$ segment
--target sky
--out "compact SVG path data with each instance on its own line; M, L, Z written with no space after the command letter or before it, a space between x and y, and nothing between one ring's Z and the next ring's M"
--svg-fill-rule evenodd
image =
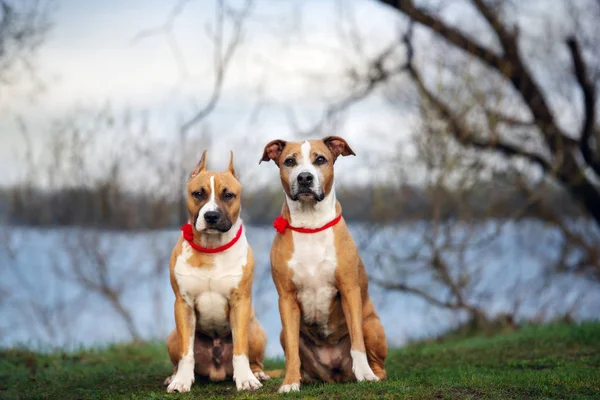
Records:
M215 0L108 0L104 1L48 0L54 2L53 27L37 56L36 71L46 90L32 94L28 79L0 91L0 185L14 184L28 174L27 147L17 120L22 120L27 130L35 169L50 157L49 147L69 119L109 106L116 118L130 111L150 114L152 138L163 145L152 154L158 163L177 156L165 150L177 145L179 127L207 103L214 84L214 45L211 37L215 28ZM205 147L210 147L209 168L225 169L229 151L233 149L238 170L255 182L277 182L276 168L257 165L264 145L272 139L297 140L320 120L328 106L344 98L351 90L347 72L352 67L363 73L365 61L382 51L403 32L402 16L373 0L256 0L244 24L243 39L234 55L227 71L219 100L210 115L193 129L181 161L191 169ZM381 172L390 159L411 170L415 153L409 138L419 129L416 111L392 105L379 93L352 107L338 124L314 136L337 135L346 138L357 155L336 163L336 181L360 183L389 179L390 174ZM559 41L569 25L558 0L546 0L528 3L533 10L517 14L524 33L534 36L540 32L556 34ZM432 4L444 4L444 17L450 24L468 32L483 43L494 46L486 23L460 1L428 0ZM101 162L114 148L114 137L102 131L89 130L95 141L95 152L85 159L90 163ZM577 125L567 110L580 103L577 95L573 102L553 104L566 130ZM170 34L139 35L165 25L174 6L183 3L180 14L173 19ZM395 87L398 94L410 97L413 88L407 81ZM428 54L428 37L422 36L415 57ZM561 60L565 50L552 60L568 71L570 60ZM138 179L144 167L130 169L131 179ZM351 20L358 31L359 45L352 39ZM539 70L547 60L532 58L533 66ZM418 169L403 178L419 182ZM231 24L225 24L225 44L231 36ZM241 10L242 0L228 0L236 10ZM180 56L176 58L169 43L175 43ZM209 132L210 143L205 144L201 132ZM524 46L526 58L537 53ZM437 61L429 62L430 69L437 71Z
M213 47L208 33L214 28L215 1L189 0L173 23L172 35L185 61L177 63L165 34L159 34L140 37L140 33L164 25L177 0L111 0L99 2L68 0L55 0L54 25L37 57L37 73L46 89L32 96L27 82L7 88L0 104L0 167L4 172L0 177L0 184L11 184L22 178L25 165L25 142L16 122L17 117L25 121L35 159L43 159L47 150L47 141L57 123L80 110L95 110L108 103L117 114L123 110L147 110L152 116L152 132L167 139L176 138L180 122L188 119L209 99L214 82ZM213 134L211 150L216 168L225 168L229 148L236 152L236 162L252 175L269 180L276 177L275 172L266 173L257 164L265 144L275 138L290 140L298 138L296 130L306 130L319 120L327 104L344 96L348 91L343 75L348 67L357 63L353 50L347 48L348 31L339 24L339 1L294 1L258 0L246 22L243 41L232 59L217 107L203 123ZM373 180L372 168L373 157L366 158L375 151L383 157L392 157L396 148L384 134L392 124L395 138L408 134L411 117L392 112L380 99L374 98L356 106L340 128L333 133L345 137L359 156L337 164L341 175L353 180ZM367 55L376 53L396 35L397 15L373 2L353 0L344 3L344 10L352 9L364 41L363 50ZM226 38L231 34L231 26L226 26ZM231 1L238 8L241 2Z

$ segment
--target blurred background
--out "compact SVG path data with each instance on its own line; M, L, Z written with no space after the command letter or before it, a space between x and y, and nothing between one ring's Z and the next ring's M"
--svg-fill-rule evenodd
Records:
M268 357L281 355L277 296L270 277L268 255L274 231L270 225L284 201L275 164L258 164L265 144L272 139L297 140L335 135L344 136L357 155L336 162L337 194L370 276L370 289L392 347L453 332L492 332L528 322L599 319L600 307L600 0L533 0L310 0L142 0L93 2L69 0L0 0L0 346L25 346L37 349L72 348L132 340L163 339L174 326L167 260L187 215L183 196L187 175L207 148L210 169L225 169L232 149L243 186L243 216L257 263L253 305L269 336Z

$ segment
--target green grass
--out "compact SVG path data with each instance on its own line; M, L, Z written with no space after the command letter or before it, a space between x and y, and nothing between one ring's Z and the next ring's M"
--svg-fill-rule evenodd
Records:
M447 399L462 398L600 398L600 322L572 325L528 326L517 332L488 337L484 336L450 340L445 342L416 344L390 352L387 364L389 380L378 383L328 384L303 385L301 393L284 396L291 398L361 399L366 398L430 398ZM161 383L171 370L164 344L145 344L117 345L101 350L92 350L69 353L40 354L21 350L0 350L0 399L163 399L274 398L282 379L272 379L254 393L237 393L232 381L215 384L197 381L189 394L167 394ZM266 363L267 369L282 368L282 360L272 360Z

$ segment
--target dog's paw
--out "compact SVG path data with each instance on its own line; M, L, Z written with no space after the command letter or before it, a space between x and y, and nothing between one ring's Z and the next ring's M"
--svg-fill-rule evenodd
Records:
M236 385L238 391L245 390L253 390L262 387L262 385L255 374L251 371L247 357L244 355L233 355L233 375Z
M270 379L270 377L262 371L256 371L258 372L254 372L254 376L261 382L266 381Z
M254 390L259 388L263 386L262 385L258 379L253 375L246 377L246 379L236 379L236 386L238 391L247 390Z
M356 378L358 382L365 381L378 381L380 380L373 372L371 368L368 363L367 358L365 353L353 350L352 349L351 354L353 362L352 369L354 373Z
M179 372L170 378L171 378L167 388L168 393L178 392L182 393L185 392L189 392L194 381L194 376L192 370L191 377L189 373L188 374ZM166 379L169 380L169 378Z
M372 382L381 380L371 371L369 372L363 373L361 374L355 373L355 378L356 376L357 381L367 381Z
M172 382L174 375L169 375L171 376L168 376L165 380L163 384L165 386L167 386Z
M248 390L253 390L262 387L262 385L259 380L259 377L252 373L249 367L247 368L240 368L243 370L241 371L234 372L234 378L236 385L237 391Z
M300 384L298 383L293 383L291 384L286 384L281 386L278 391L280 393L299 392L300 390Z

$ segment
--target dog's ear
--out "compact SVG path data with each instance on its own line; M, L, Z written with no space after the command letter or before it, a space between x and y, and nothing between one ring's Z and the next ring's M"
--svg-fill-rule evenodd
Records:
M202 172L206 170L206 158L207 150L203 150L205 151L203 152L200 160L196 166L192 171L189 177L190 181L192 179L201 172Z
M259 164L263 161L275 160L273 161L278 165L278 159L286 145L286 141L279 139L270 142L265 146L263 154Z
M340 137L336 136L329 136L322 139L325 144L336 158L341 155L343 156L356 155L344 139Z
M234 167L233 158L233 151L230 150L230 158L229 162L228 169L227 171L231 173L235 178L239 180Z

